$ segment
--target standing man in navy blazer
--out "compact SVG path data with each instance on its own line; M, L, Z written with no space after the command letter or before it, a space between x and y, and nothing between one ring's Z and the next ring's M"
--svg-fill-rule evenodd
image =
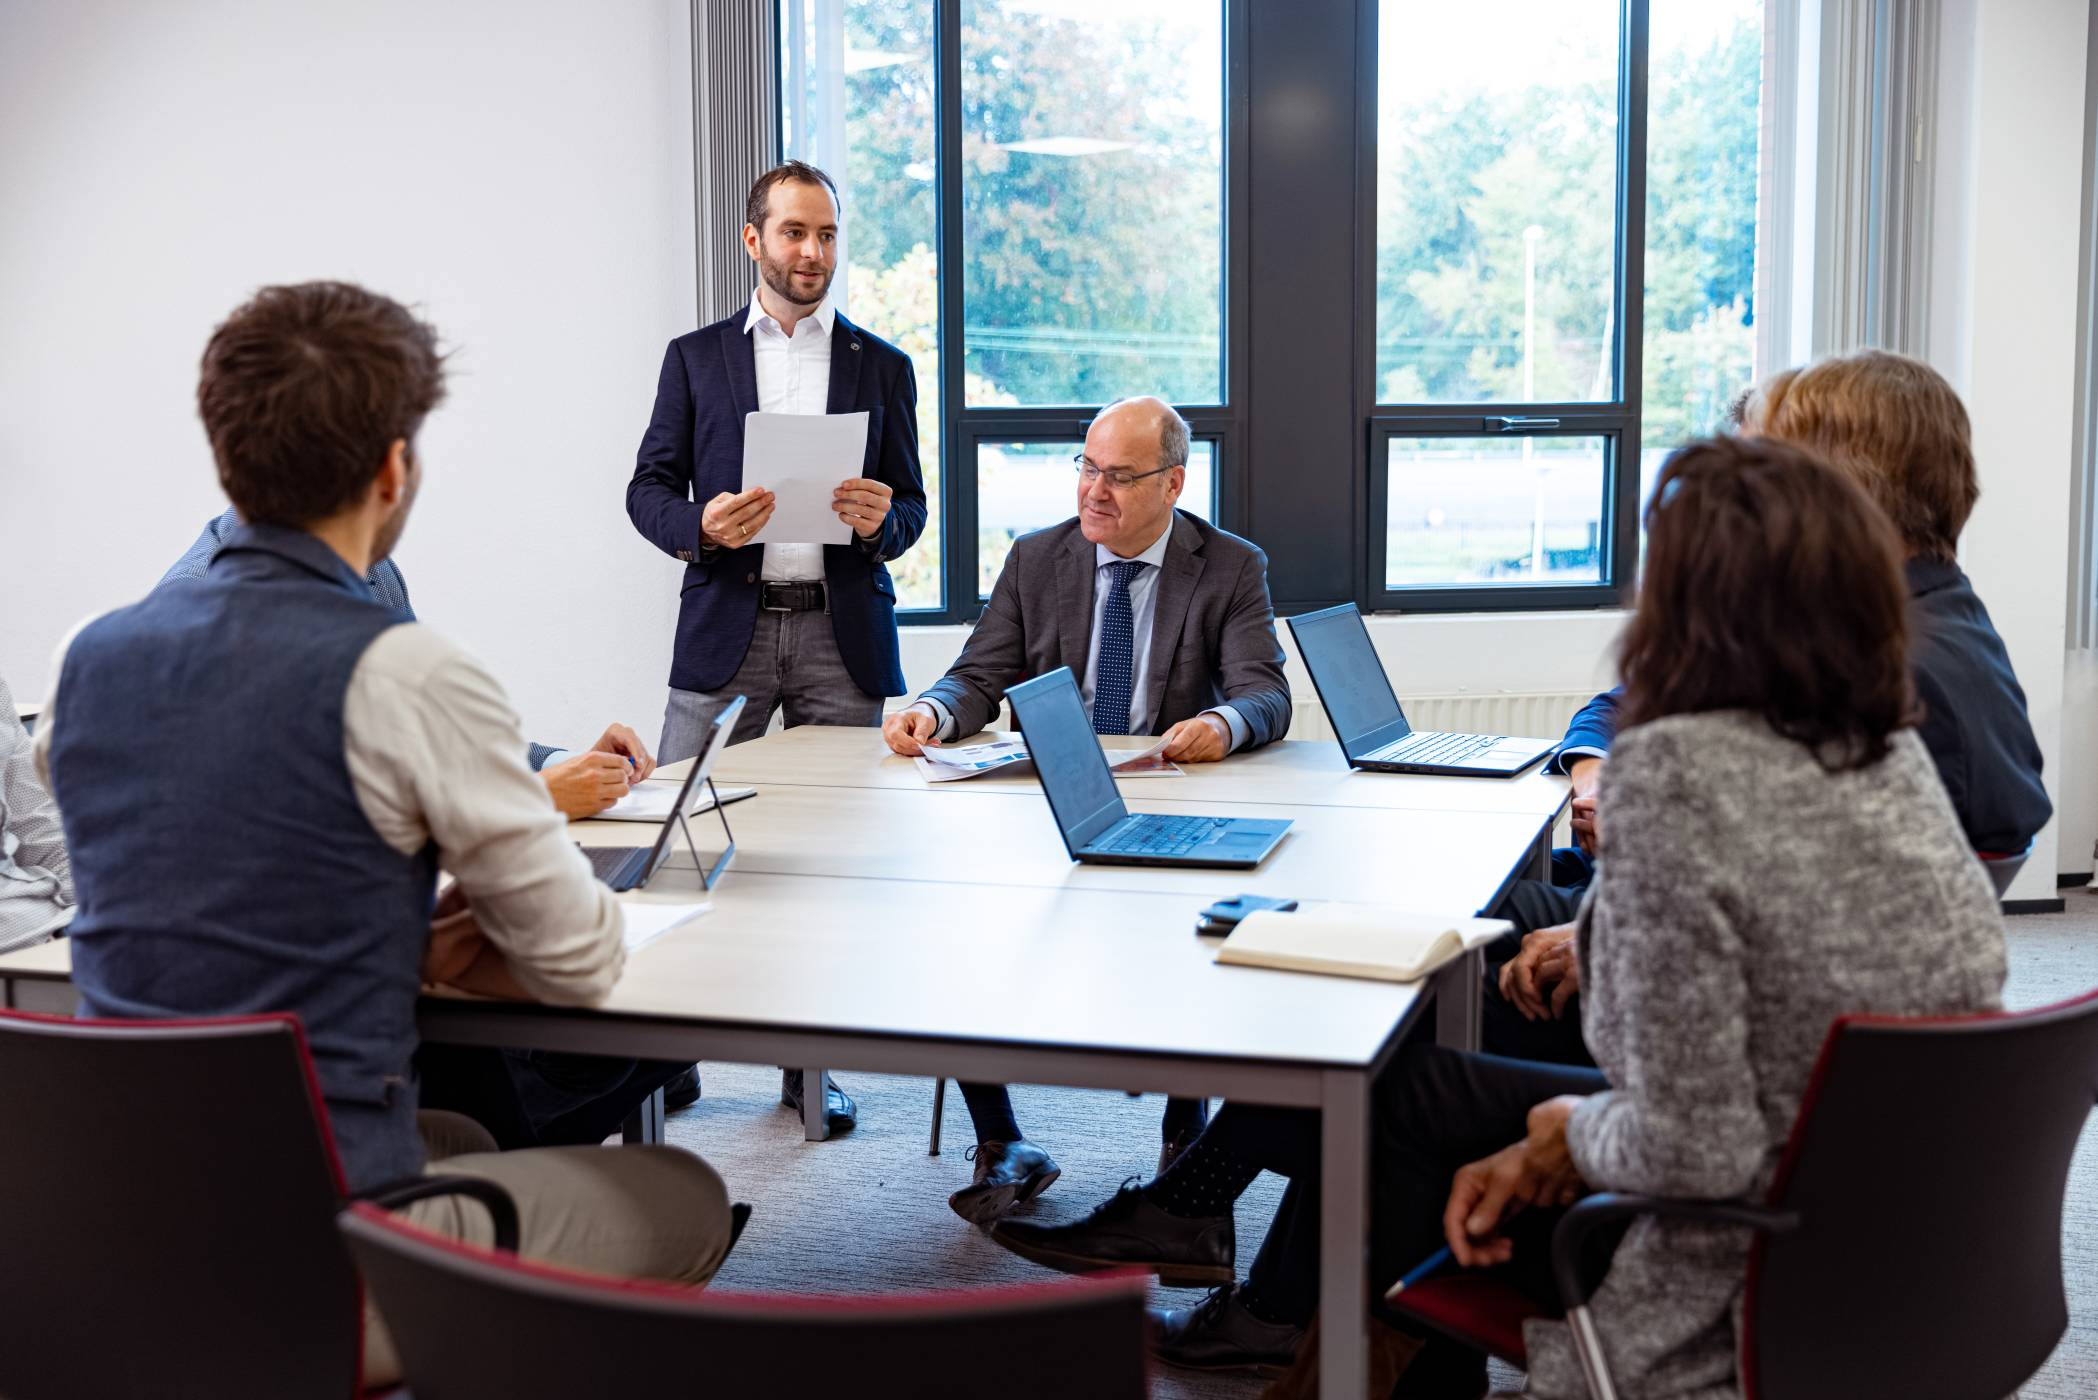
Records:
M642 536L686 564L659 755L663 763L694 756L714 715L735 695L748 697L731 742L756 738L783 707L786 724L879 725L885 697L905 692L894 615L895 587L885 564L916 542L928 514L916 442L916 379L906 355L837 314L828 296L836 265L840 211L835 184L816 167L791 160L759 177L749 194L742 237L760 277L748 310L671 341L664 359L654 409L627 492L627 512ZM842 464L832 506L853 535L849 544L770 543L762 537L775 505L772 492L742 486L745 416L756 413L869 413L864 460ZM825 1083L826 1118L834 1131L852 1127L857 1111L847 1095ZM784 1071L782 1100L800 1108L800 1071Z
M642 536L686 564L659 758L664 763L692 756L712 716L735 694L749 699L732 739L756 738L782 707L787 723L879 725L884 697L904 693L894 613L894 586L885 564L916 542L927 516L918 456L915 377L905 354L836 314L828 295L836 267L839 206L832 180L814 166L790 161L758 178L749 196L743 239L760 277L749 309L670 342L626 500L629 515ZM850 544L768 543L762 536L775 504L769 490L743 488L744 419L755 412L869 413L865 460L842 465L832 505L853 536Z

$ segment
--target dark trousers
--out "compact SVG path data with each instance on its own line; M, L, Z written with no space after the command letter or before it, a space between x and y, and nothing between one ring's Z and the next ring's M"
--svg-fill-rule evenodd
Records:
M690 1064L553 1052L425 1044L416 1052L421 1107L462 1113L484 1126L502 1150L561 1145L596 1145L615 1132L647 1098Z
M1530 1108L1560 1094L1592 1094L1608 1087L1599 1070L1529 1063L1417 1044L1401 1051L1375 1085L1372 1098L1370 1274L1374 1307L1382 1308L1382 1290L1443 1246L1442 1216L1455 1170L1523 1139ZM1248 1272L1248 1282L1283 1320L1306 1323L1318 1309L1320 1120L1316 1112L1228 1102L1218 1110L1202 1138L1290 1181L1264 1243ZM1532 1210L1510 1224L1516 1253L1505 1269L1510 1280L1543 1302L1555 1297L1549 1266L1549 1238L1560 1212Z
M1003 1085L956 1081L971 1115L973 1129L979 1142L1012 1140L1024 1136L1016 1121L1008 1089ZM1207 1100L1168 1098L1161 1126L1162 1142L1169 1143L1184 1135L1191 1136L1202 1129L1207 1117Z
M1572 922L1593 876L1593 860L1582 851L1562 848L1553 852L1551 882L1518 880L1492 915L1515 923L1515 931L1484 949L1484 980L1481 990L1481 1047L1486 1053L1512 1059L1581 1066L1594 1065L1582 1037L1578 994L1569 1000L1559 1018L1530 1021L1499 991L1500 970L1520 951L1522 938L1527 933Z

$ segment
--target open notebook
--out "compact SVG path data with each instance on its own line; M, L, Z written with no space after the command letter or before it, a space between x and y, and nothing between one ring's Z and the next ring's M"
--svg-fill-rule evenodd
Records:
M1514 930L1505 920L1411 914L1376 905L1325 903L1291 911L1259 910L1240 921L1218 949L1217 962L1399 982L1418 981L1464 953Z

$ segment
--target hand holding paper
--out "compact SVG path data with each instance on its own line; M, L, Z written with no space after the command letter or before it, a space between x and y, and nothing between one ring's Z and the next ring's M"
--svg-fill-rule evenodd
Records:
M853 528L844 520L839 502L850 493L855 514L872 514L873 502L859 499L868 493L856 489L864 479L848 475L864 461L870 414L865 411L843 414L752 413L746 416L742 483L746 492L761 489L772 496L772 513L743 543L849 544ZM879 528L879 515L866 532ZM883 500L880 515L888 509Z

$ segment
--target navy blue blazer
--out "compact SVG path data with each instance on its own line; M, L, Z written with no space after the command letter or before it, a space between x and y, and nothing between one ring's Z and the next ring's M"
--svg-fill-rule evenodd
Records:
M1910 595L1910 664L1923 714L1917 729L1935 764L1962 827L1977 852L2008 856L2023 852L2053 813L2042 779L2042 756L2030 723L2026 701L2004 645L1968 579L1956 564L1914 557L1904 567ZM1560 750L1584 747L1608 752L1618 727L1621 686L1594 697L1571 721ZM1553 769L1564 772L1561 756L1554 755Z
M701 546L703 504L719 493L741 491L745 417L759 409L752 338L743 328L747 310L669 342L653 409L626 495L627 512L638 531L661 550L686 564L669 683L676 689L711 692L727 684L743 662L756 626L763 544L721 549ZM901 695L905 690L894 617L895 588L884 561L898 557L919 538L928 512L918 456L915 376L903 352L838 316L833 321L828 412L869 412L866 459L855 474L884 482L894 495L879 535L823 549L833 629L843 664L856 684L870 696Z

